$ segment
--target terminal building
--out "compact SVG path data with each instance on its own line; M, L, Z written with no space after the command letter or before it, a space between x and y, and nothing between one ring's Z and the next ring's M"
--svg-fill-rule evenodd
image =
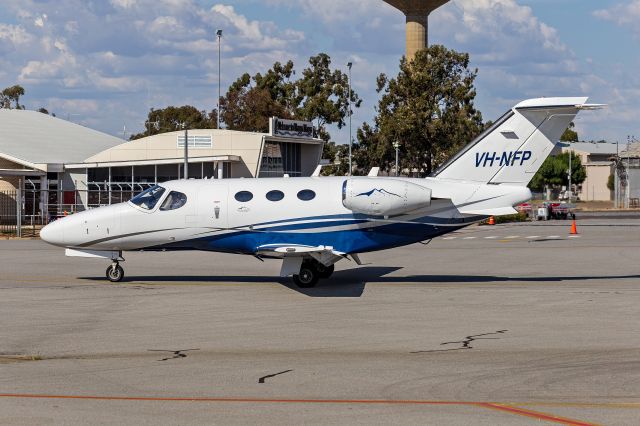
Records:
M127 141L76 124L34 111L0 109L0 203L7 204L17 189L22 191L24 210L45 217L65 211L74 211L123 201L157 183L185 177L184 166L185 131L181 131L159 134L132 141ZM281 177L287 175L291 177L310 176L320 161L324 142L317 138L312 123L272 118L269 133L263 133L210 129L191 129L187 131L188 165L188 178Z
M557 148L563 152L567 152L571 151L576 155L580 157L582 165L585 167L586 175L585 181L577 187L575 194L580 201L611 201L614 197L613 191L608 188L607 184L610 176L614 171L614 163L613 159L617 156L618 144L606 142L559 142Z

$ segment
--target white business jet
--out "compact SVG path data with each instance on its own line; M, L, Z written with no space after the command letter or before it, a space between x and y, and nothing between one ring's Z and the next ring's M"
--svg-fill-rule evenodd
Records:
M42 229L40 237L48 243L67 248L68 256L98 257L112 260L105 274L113 282L121 281L125 273L120 265L123 251L205 250L283 259L280 276L292 276L298 287L312 287L322 278L330 278L336 262L349 257L360 265L358 254L401 246L423 241L448 233L493 216L514 214L513 206L532 198L527 185L579 110L597 108L601 106L586 104L587 98L542 98L523 101L511 109L429 178L368 177L323 177L207 180L177 180L156 185L124 203L92 209L57 220Z

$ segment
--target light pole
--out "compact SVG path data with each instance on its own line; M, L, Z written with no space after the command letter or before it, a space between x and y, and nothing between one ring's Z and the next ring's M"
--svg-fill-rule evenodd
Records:
M571 141L569 141L569 161L568 182L568 195L569 203L571 203L572 197L572 156Z
M395 149L395 176L397 177L399 174L399 150L400 144L398 141L394 141L396 142L393 142L393 146Z
M222 30L218 29L216 33L218 40L218 91L217 114L217 129L220 129L220 111L221 89L221 46Z
M180 123L180 124L184 130L184 174L183 178L188 180L188 130L187 123L185 122Z
M348 71L349 95L348 99L349 119L349 171L348 175L351 176L352 172L352 121L351 102L351 98L352 94L351 89L351 74L352 62L347 62Z

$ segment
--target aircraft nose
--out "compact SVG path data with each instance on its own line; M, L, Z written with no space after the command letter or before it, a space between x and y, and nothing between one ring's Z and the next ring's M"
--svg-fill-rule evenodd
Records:
M65 242L64 239L64 228L63 219L59 219L43 227L40 232L40 236L42 240L50 244L59 246L63 246Z

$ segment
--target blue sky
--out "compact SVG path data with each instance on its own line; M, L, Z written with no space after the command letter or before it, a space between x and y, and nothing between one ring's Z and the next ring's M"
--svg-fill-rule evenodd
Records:
M379 95L375 91L375 77L380 73L395 74L404 48L404 17L380 0L239 0L220 3L208 0L0 0L0 88L21 83L28 93L23 100L28 109L44 107L61 117L112 134L141 131L149 107L190 104L202 109L215 108L218 74L215 29L224 29L221 81L224 89L242 73L264 71L276 61L292 59L300 71L310 56L323 51L331 56L334 66L344 68L347 61L353 61L353 85L365 102L354 116L354 127L372 119ZM611 105L607 110L582 114L576 123L581 138L625 142L629 134L640 136L640 80L638 50L640 46L640 0L453 0L430 15L430 42L470 53L472 66L478 68L476 103L486 120L494 119L521 99L543 96L591 96L591 101ZM337 143L347 142L348 130L331 129Z

